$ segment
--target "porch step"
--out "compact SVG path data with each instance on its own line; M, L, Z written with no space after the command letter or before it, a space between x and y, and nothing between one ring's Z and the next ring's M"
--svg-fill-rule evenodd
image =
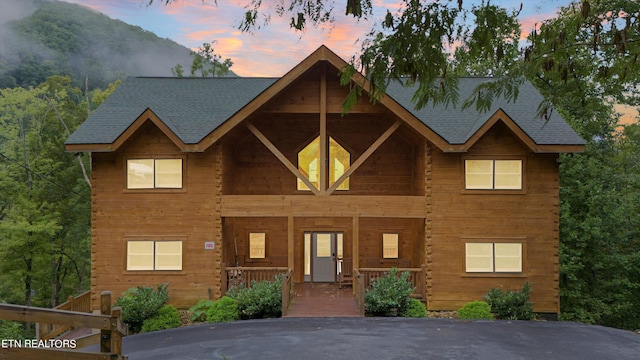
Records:
M291 303L289 306L288 313L285 317L295 317L299 318L304 317L360 317L351 287L339 289L337 284L325 283L301 283L299 284L294 284L294 292Z

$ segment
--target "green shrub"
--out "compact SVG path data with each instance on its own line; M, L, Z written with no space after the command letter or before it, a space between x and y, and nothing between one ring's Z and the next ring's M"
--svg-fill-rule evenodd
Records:
M493 319L493 316L491 312L491 308L487 302L483 301L475 301L467 303L462 307L458 311L458 318L463 319Z
M179 313L177 309L172 305L165 305L160 309L156 315L150 318L144 320L141 330L142 333L156 331L173 328L180 327L181 321Z
M490 305L492 313L499 319L520 320L531 320L534 316L532 303L529 301L532 290L529 283L525 282L521 291L503 290L496 288L491 288L489 292L482 298Z
M238 320L240 318L239 313L238 306L238 302L234 299L228 296L224 296L213 303L211 307L206 312L207 321L212 322L226 322Z
M408 271L398 275L397 268L393 268L386 275L377 279L372 282L371 287L365 294L365 308L368 313L375 316L401 316L406 310L409 305L410 295L414 292L415 288L408 280L409 275Z
M282 286L281 276L276 276L275 281L267 281L257 282L253 281L250 288L238 287L233 287L227 291L227 295L237 301L240 319L252 319L280 317L282 313L282 296L281 292Z
M211 300L200 299L197 304L189 308L191 320L195 322L203 322L207 320L207 312L214 302Z
M402 314L403 317L416 318L422 318L426 316L426 308L424 304L420 301L416 299L410 298L409 303L406 309Z
M131 332L134 333L140 332L144 320L155 316L162 307L167 303L169 298L168 291L168 284L159 284L156 290L151 287L140 286L135 288L131 288L126 291L115 301L115 306L120 306L122 309L122 320L128 325Z

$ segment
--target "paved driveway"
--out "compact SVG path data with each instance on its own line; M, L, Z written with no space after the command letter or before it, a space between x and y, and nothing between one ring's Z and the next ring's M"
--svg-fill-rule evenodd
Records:
M627 331L597 326L563 322L489 321L471 321L439 319L365 318L284 318L198 325L126 337L123 342L123 353L129 356L129 360L155 359L348 359L588 359L640 359L640 335Z

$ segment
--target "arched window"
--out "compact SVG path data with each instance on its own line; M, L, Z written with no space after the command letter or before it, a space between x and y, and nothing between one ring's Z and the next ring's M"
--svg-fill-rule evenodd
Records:
M320 180L320 137L317 137L301 150L298 154L298 170L317 188L319 188ZM350 165L350 153L331 137L329 137L329 159L328 164L329 184L330 186L347 171ZM338 186L337 190L349 190L349 177ZM309 188L298 178L297 185L297 190L309 190Z

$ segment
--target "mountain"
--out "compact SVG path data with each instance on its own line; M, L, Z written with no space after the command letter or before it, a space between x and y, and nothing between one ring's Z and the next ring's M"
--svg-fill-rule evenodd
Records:
M84 79L88 76L90 88L103 88L114 80L128 76L172 76L171 68L179 63L186 69L190 68L192 60L189 49L169 39L160 38L150 31L112 19L105 15L82 6L59 1L47 0L0 0L0 88L19 86L35 86L51 75L69 75L77 86L84 87Z

